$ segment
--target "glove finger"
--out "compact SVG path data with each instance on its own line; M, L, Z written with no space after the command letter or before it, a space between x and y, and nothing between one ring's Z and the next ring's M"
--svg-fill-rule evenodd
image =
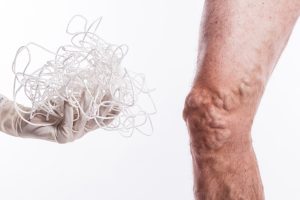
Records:
M96 120L98 119L92 118L94 119L89 119L86 121L86 125L85 128L86 132L88 132L96 129L96 128L100 126L98 126ZM85 102L87 102L87 105L85 107L86 111L90 110L93 102L94 100L98 105L102 100L103 102L103 98L105 98L106 94L105 96L101 98L100 96L99 98L99 96L88 99L87 98L86 96ZM96 87L95 87L92 92L92 93L96 95L97 93L98 88ZM100 110L99 108L98 112L98 114ZM95 98L97 99L94 99Z
M99 117L93 120L90 120L88 123L88 127L91 127L91 129L94 129L100 125L101 127L105 126L109 124L114 120L114 116L118 115L120 111L119 112L119 107L116 105L111 105L107 104L105 105L101 105L99 108L99 114L98 112ZM102 101L103 102L112 100L112 95L109 93L108 93L104 95L104 97L99 101ZM106 117L109 117L107 120Z
M64 116L58 128L58 132L56 136L57 141L60 143L64 143L72 141L75 139L73 133L73 118L74 120L73 108L66 100L64 103Z
M86 91L84 91L81 93L80 102L80 107L84 110L79 109L79 116L78 120L75 121L74 126L74 134L76 138L78 138L82 137L85 133L84 129L87 122L86 116L83 114L87 111L88 105L88 100L87 96Z
M120 109L119 106L115 105L113 106L111 106L109 111L106 116L106 117L110 117L108 118L103 120L103 123L106 125L110 124L115 118L115 116L116 116L120 113Z

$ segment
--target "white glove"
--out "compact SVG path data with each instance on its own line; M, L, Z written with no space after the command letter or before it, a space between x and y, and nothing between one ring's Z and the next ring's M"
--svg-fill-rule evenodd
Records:
M47 121L45 116L41 115L36 115L31 119L29 118L30 114L21 114L25 119L35 124L41 124L41 126L32 125L23 120L18 114L15 108L13 100L12 102L4 96L0 95L0 131L7 133L7 134L19 137L30 138L42 139L46 140L60 143L64 143L71 142L83 136L88 132L96 129L99 127L95 121L96 120L87 120L82 113L79 114L79 118L74 123L73 120L75 118L73 108L68 102L64 102L63 113L64 113L63 118L59 119L50 119L50 122L58 122L53 125L46 125L50 123ZM107 108L100 107L99 112L99 116L111 116L119 113L115 109ZM85 111L88 107L90 102L84 92L83 92L80 104ZM99 124L105 125L110 123L112 119L104 119L100 120L97 120ZM102 100L107 100L112 96L106 95ZM18 104L24 110L29 110L31 109Z

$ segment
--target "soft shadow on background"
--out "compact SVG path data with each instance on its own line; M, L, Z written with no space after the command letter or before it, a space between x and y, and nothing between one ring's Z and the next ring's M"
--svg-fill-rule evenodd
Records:
M117 132L95 131L72 143L61 145L40 140L17 138L0 133L0 199L11 200L80 200L84 199L93 200L103 199L108 200L169 200L193 199L192 186L193 180L188 135L181 114L185 97L189 90L195 69L199 24L203 1L199 0L186 1L156 0L149 1L127 0L52 0L42 1L34 0L20 1L14 0L8 1L0 0L0 7L0 53L2 57L0 61L0 93L12 98L13 75L11 71L12 60L18 47L32 40L54 50L69 39L65 32L67 22L74 14L81 14L92 20L104 16L98 33L109 42L120 44L125 43L129 46L129 52L123 62L123 66L146 75L149 87L157 88L153 95L158 111L153 120L155 130L152 136L148 137L137 133L130 138L124 138ZM286 49L269 82L253 126L253 141L259 162L267 199L277 200L286 199L300 199L299 173L300 163L300 128L297 124L300 119L300 89L298 89L300 72L299 60L300 27L298 23Z

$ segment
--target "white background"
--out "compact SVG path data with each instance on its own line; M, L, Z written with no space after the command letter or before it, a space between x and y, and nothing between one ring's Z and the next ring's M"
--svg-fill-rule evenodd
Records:
M100 31L102 38L113 43L126 43L130 49L123 63L128 69L146 74L148 85L157 89L153 94L158 111L153 120L155 131L151 137L136 134L129 139L122 137L119 133L97 130L72 143L62 145L40 140L16 138L5 134L0 134L0 199L7 200L101 200L184 200L193 199L192 186L192 169L188 136L181 114L185 96L189 90L195 69L199 23L202 10L203 0L180 1L176 0L153 0L149 1L133 0L49 0L45 1L35 0L12 0L8 1L0 0L0 56L0 93L12 98L13 75L11 71L12 60L18 47L32 40L53 49L67 42L68 38L64 32L68 21L74 14L81 14L92 20L103 15ZM300 104L300 88L300 69L299 65L300 23L295 29L287 47L269 82L254 123L253 132L253 141L258 159L267 199L273 200L292 199L300 199L300 144Z

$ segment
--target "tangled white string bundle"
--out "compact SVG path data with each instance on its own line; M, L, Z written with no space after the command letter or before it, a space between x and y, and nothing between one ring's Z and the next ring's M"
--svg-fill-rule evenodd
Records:
M24 46L20 47L16 54L12 68L15 78L13 92L16 110L21 118L28 123L38 126L52 125L63 117L63 102L66 101L72 105L76 116L74 121L78 120L80 112L89 120L93 120L101 128L108 130L120 130L124 131L126 136L130 136L135 130L147 134L140 128L148 123L152 129L150 116L156 112L154 104L150 95L150 90L146 87L144 74L130 72L120 65L122 60L126 54L128 49L126 45L115 45L106 42L96 34L101 18L96 20L88 26L87 19L79 15L75 15L69 22L66 32L71 35L71 43L58 48L55 53L35 43L30 43ZM32 62L31 50L35 46L51 55L52 59L48 60L40 67L36 69L31 73L27 72ZM147 112L137 104L138 96L146 95L153 107L153 112ZM17 96L22 90L31 103L31 110L25 109L16 102ZM41 124L35 123L23 117L25 113L30 114L30 120L37 115L43 115L49 120L47 124L43 123ZM17 71L19 63L18 59L21 53L25 53L28 57L28 61L23 69ZM84 90L91 101L87 110L82 107L81 102L81 95ZM76 21L80 20L84 22L82 31L71 31L69 26ZM57 119L57 121L52 121L48 119L51 117ZM105 124L105 120L113 121Z

